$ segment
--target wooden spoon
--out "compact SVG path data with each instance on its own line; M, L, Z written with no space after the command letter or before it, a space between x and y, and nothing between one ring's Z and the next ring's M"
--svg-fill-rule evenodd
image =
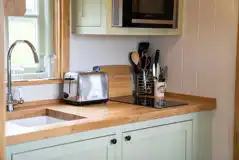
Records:
M138 66L140 59L139 54L138 53L134 51L134 52L131 53L131 59L133 63L137 66Z

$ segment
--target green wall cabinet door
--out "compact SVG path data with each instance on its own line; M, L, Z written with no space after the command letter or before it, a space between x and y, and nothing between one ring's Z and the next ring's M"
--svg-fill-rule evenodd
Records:
M105 2L107 0L73 0L71 1L72 5L72 27L73 25L72 30L73 33L90 34L105 34L106 29Z
M102 9L101 4L101 0L75 0L74 4L76 5L74 7L78 8L77 13L76 13L78 17L77 25L81 27L100 27L101 25L101 15Z
M60 145L53 147L45 148L26 152L22 153L14 154L11 156L13 160L115 160L115 144L112 144L111 140L115 138L110 136L106 137L93 139L82 141L66 144Z
M193 133L192 126L192 121L187 121L189 122L184 122L155 127L137 130L138 131L132 131L123 133L123 138L124 142L123 143L122 152L123 160L181 160L192 160L192 142L193 142L192 138Z

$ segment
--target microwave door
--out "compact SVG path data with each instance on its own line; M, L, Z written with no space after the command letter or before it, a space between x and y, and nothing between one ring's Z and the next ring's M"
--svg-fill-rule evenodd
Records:
M132 11L133 13L144 14L148 15L155 14L155 15L164 14L165 8L165 0L132 0Z
M132 11L133 11L131 20L132 26L141 26L156 27L161 26L176 28L177 16L177 0L131 0L133 1L132 6Z
M177 1L179 0L112 0L112 26L115 27L129 27L158 28L176 28L177 20L177 10L176 12L177 6Z
M175 4L177 0L131 0L132 2L132 19L145 19L164 20L173 20L173 16L175 7L174 4Z

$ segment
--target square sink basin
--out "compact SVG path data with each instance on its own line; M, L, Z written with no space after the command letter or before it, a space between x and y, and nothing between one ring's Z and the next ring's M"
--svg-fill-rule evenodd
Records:
M31 127L45 125L57 123L64 122L67 120L52 117L48 116L36 116L38 117L34 117L28 118L20 119L8 121L9 123L13 123L14 124L26 127Z
M43 110L39 110L25 113L18 116L17 117L13 116L16 119L11 119L7 121L7 123L24 127L33 127L46 125L58 123L75 120L82 119L86 117L83 117L75 115L62 112L48 109L41 109Z

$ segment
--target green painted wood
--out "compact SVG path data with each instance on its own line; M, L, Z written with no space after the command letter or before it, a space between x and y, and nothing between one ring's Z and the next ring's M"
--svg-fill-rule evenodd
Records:
M73 33L88 34L104 34L106 31L107 18L106 16L105 1L107 0L73 0L71 1L72 5L72 31Z
M211 111L209 112L201 112L195 115L194 119L193 120L193 160L212 160L212 130L213 126L212 123L212 119L214 114L215 113Z
M101 4L101 0L74 0L75 7L77 8L77 12L76 13L78 17L76 25L82 27L100 27L101 25L101 13L102 9Z
M108 137L98 138L89 140L72 143L61 145L56 146L42 149L25 152L23 153L13 154L11 160L81 160L79 159L86 160L115 160L115 145L111 144L109 141L115 137L110 136Z
M24 156L29 156L41 154L43 150L46 154L49 148L57 153L60 152L70 152L73 158L78 153L91 160L87 153L88 151L96 154L100 154L102 157L106 157L106 149L108 153L108 159L113 159L110 157L116 157L116 160L129 160L128 157L133 155L138 157L132 157L132 160L137 158L142 159L140 156L148 154L156 155L160 153L158 160L172 160L162 158L162 156L170 156L177 155L187 160L211 160L212 156L212 122L213 112L209 111L205 112L202 112L157 119L145 121L118 126L94 130L68 135L30 142L9 146L7 146L6 153L6 160L14 160L13 158L18 158ZM109 141L115 137L118 141L116 145L110 145ZM123 138L128 135L131 135L132 139L131 141L127 142ZM59 153L59 155L56 154L56 158L62 160L58 156L65 158L64 155ZM84 146L89 146L87 151ZM75 148L76 145L77 151L70 148ZM153 148L151 151L146 148ZM35 156L33 159L39 160ZM24 159L28 160L28 158L23 157ZM177 158L174 160L182 160ZM58 149L62 147L65 149ZM100 151L96 148L99 147ZM181 154L185 151L185 154ZM145 146L148 147L141 148ZM40 157L44 160L44 158Z
M123 145L122 160L135 160L139 159L146 160L192 160L192 121L187 121L189 122L185 122L156 127L150 128L129 132L124 133L123 136L124 141ZM130 141L127 141L125 138L128 136L132 137Z

